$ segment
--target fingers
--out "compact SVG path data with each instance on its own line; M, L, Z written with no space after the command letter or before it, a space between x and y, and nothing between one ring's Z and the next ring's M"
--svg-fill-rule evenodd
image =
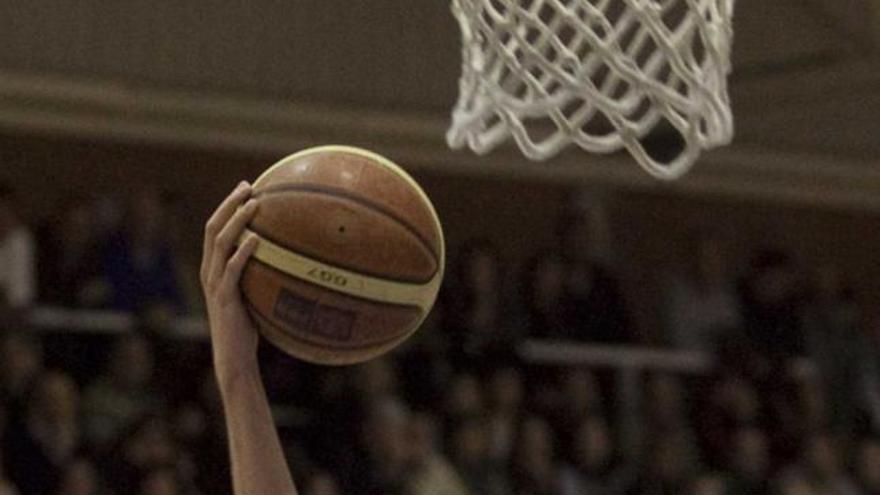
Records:
M237 209L213 241L211 260L208 276L208 280L218 280L222 277L230 255L234 248L236 242L240 237L246 226L256 213L258 204L256 200L251 199L243 206Z
M245 199L249 197L251 193L251 186L243 180L224 200L218 207L206 223L203 247L202 276L204 282L213 257L213 249L216 237L228 222L230 218Z
M257 237L253 236L249 236L245 241L240 244L233 255L229 260L226 266L226 272L224 275L224 283L229 284L237 285L240 279L243 270L248 260L256 249L259 243Z

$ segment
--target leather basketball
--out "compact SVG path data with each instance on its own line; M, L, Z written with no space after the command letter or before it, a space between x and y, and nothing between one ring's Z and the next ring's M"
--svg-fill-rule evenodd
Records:
M326 146L308 149L285 158L268 169L253 183L253 195L260 207L244 235L259 237L258 247L245 268L241 282L245 304L262 335L280 349L300 359L317 364L345 365L365 361L389 351L415 332L433 306L444 272L444 241L441 225L429 198L408 174L385 157L362 149L343 146Z

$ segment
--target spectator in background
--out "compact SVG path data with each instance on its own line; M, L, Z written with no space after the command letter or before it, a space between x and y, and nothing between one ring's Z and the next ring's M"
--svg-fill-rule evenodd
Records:
M445 398L444 413L446 419L453 422L472 417L481 416L485 413L486 402L480 381L473 374L467 373L460 373L452 378L447 390L447 394Z
M83 406L86 419L85 432L90 445L102 452L110 446L120 433L135 421L156 408L160 402L150 386L154 366L151 346L144 336L131 334L119 338L114 344L104 373L88 386L84 393Z
M646 388L647 415L646 420L646 431L656 433L668 431L679 431L689 429L689 413L686 393L682 384L678 378L671 375L658 373L649 377Z
M196 415L200 412L204 413L204 429L185 427L179 424L176 431L181 432L185 429L190 429L189 434L182 434L183 444L198 462L198 470L195 474L195 481L200 491L206 495L224 495L230 493L230 462L227 442L225 421L220 394L213 371L207 371L197 388L197 397L198 401ZM328 423L332 418L325 418Z
M408 426L410 450L410 472L406 491L407 495L465 495L469 494L462 479L450 463L441 453L437 445L436 422L434 418L423 413L413 415Z
M94 307L109 304L109 288L104 280L99 277L99 240L95 225L95 213L89 200L81 197L73 197L61 203L49 222L40 229L38 265L39 297L41 302L68 307Z
M471 241L461 251L445 286L446 290L443 299L443 326L450 340L451 355L459 365L485 363L486 358L490 358L509 355L517 340L507 318L509 312L508 297L504 287L500 257L495 247L484 241Z
M562 370L552 398L548 401L546 413L553 423L554 427L557 431L574 431L585 417L606 415L603 399L598 380L592 372L585 368L570 367Z
M182 493L179 479L176 472L172 466L162 466L154 469L146 473L138 484L137 495L177 495Z
M701 442L700 446L706 460L710 466L719 468L725 466L727 461L726 453L729 449L734 432L745 426L753 425L761 421L761 404L755 388L751 382L740 376L734 375L724 375L714 380L709 384L707 397L702 398L695 424L698 438Z
M129 426L120 436L114 449L107 455L102 463L104 474L112 489L120 493L127 493L134 487L140 487L149 474L156 470L175 465L179 454L178 447L171 434L169 426L165 419L155 414L148 414Z
M768 482L770 469L769 448L766 436L762 430L753 426L743 426L733 434L732 449L729 454L727 474L726 493L730 495L770 495L770 489Z
M555 441L549 424L543 419L535 416L524 419L519 428L510 465L512 495L555 495L559 493L561 472L557 465Z
M805 439L801 459L796 463L783 470L780 477L784 485L805 485L818 494L851 495L858 495L859 491L853 480L849 477L844 469L839 446L836 439L831 435L825 432L819 432L813 434Z
M490 456L495 462L507 463L513 448L513 443L517 427L522 419L524 394L525 394L523 378L519 370L514 365L497 368L490 377L488 389L489 411L488 415L490 442Z
M880 312L868 322L866 335L862 338L861 355L858 360L858 374L855 388L852 392L858 402L860 410L864 413L868 427L876 434L880 432Z
M830 409L831 421L835 427L852 427L857 414L858 397L849 390L847 384L859 383L859 368L865 343L861 326L864 320L856 304L853 289L836 267L829 265L818 268L811 301L805 312L805 324L808 355L817 368L819 384L823 389L828 391L828 400L835 406Z
M794 260L788 254L774 250L764 250L755 255L751 261L750 268L740 287L740 294L743 311L743 320L746 337L764 357L768 361L783 367L788 365L792 358L804 355L806 349L803 325L804 295L803 286Z
M607 343L620 343L632 340L629 318L618 281L608 268L600 264L591 257L591 232L588 215L580 212L568 212L563 218L558 232L560 245L565 262L566 279L563 306L566 320L564 326L572 332L568 337L574 340Z
M724 480L719 475L712 473L705 473L695 478L691 484L690 489L687 493L690 495L730 495L725 488Z
M61 478L58 489L55 493L58 495L98 495L101 491L101 487L95 467L91 461L83 457L77 457L67 464Z
M302 495L342 495L337 482L331 474L323 470L319 470L310 474L304 481L302 491Z
M566 272L566 268L562 257L551 252L536 256L527 262L520 288L522 293L522 307L524 314L520 319L520 323L524 328L521 333L536 338L543 338L560 339L572 337L572 330L566 327L567 323L563 308L563 302Z
M160 194L152 189L142 189L134 194L129 205L127 217L120 231L112 234L101 252L101 269L111 288L113 295L111 305L114 309L146 313L155 311L164 312L168 311L177 312L185 310L177 278L176 256L165 234L166 210Z
M345 492L360 495L402 495L406 493L406 488L410 451L406 431L410 418L410 413L402 403L395 398L388 397L374 402L363 426L362 437L362 446L365 456L357 466L349 466L358 472L349 478L352 482Z
M685 269L674 275L666 285L669 289L664 312L667 320L669 340L674 347L690 350L712 352L719 342L723 329L741 327L742 317L734 283L725 254L724 244L720 238L710 233L701 233L693 236L689 243Z
M511 493L504 466L492 461L489 452L489 436L483 420L476 417L470 417L457 422L452 429L452 450L451 459L469 491L473 495L507 495Z
M0 495L18 495L18 491L12 482L7 478L3 469L3 463L2 452L0 452Z
M52 493L57 487L68 463L74 459L80 444L77 388L72 379L63 373L51 371L39 377L29 397L25 416L9 427L4 442L4 450L10 477L23 495L44 495Z
M11 186L0 182L0 311L5 307L14 310L20 310L30 305L34 300L36 291L35 268L36 247L31 233L18 214L15 194Z
M866 439L862 441L857 452L856 465L857 478L859 486L864 494L880 494L880 437L874 436Z
M573 433L572 449L573 461L562 473L562 495L587 495L591 494L614 495L622 495L628 492L635 480L636 473L633 467L626 464L617 456L612 435L605 420L598 416L589 416L584 418L580 425Z
M685 432L667 432L654 438L646 460L647 464L644 468L640 478L629 493L640 495L677 495L685 492L692 476L697 470L697 457L692 446L689 441L689 435Z
M36 379L43 370L43 350L39 341L21 332L8 332L0 335L0 402L7 407L11 422L17 421L25 413L27 397Z
M3 455L4 453L2 448L0 448L0 495L18 495L18 491L15 487L11 480L6 477L5 466ZM0 401L0 440L4 439L7 422L7 414L5 410L3 401Z

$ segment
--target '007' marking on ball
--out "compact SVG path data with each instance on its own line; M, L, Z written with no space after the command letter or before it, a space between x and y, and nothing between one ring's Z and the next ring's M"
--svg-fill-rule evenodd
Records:
M346 286L348 283L348 279L342 275L328 270L316 267L313 267L306 273L311 277L321 281L339 286Z

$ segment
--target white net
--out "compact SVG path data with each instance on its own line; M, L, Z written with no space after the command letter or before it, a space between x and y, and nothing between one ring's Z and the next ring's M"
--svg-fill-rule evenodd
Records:
M729 143L733 135L733 122L727 93L734 0L453 0L452 9L460 24L463 42L463 70L459 85L460 92L446 140L453 149L468 146L478 154L488 152L512 135L525 155L534 161L550 158L571 142L590 152L607 153L626 148L647 171L660 178L674 179L688 170L703 150ZM657 159L647 152L643 141L660 125L677 133L683 146L668 160Z

